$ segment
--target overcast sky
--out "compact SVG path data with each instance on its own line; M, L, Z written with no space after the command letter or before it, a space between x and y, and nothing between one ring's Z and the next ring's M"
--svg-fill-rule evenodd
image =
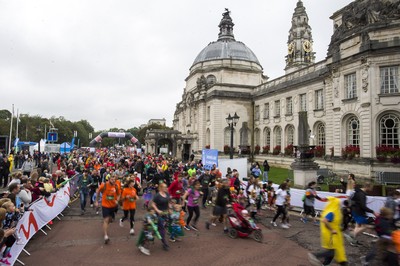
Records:
M218 27L224 8L229 8L235 25L234 32L236 40L244 42L256 55L264 69L264 74L272 79L284 75L286 44L292 16L297 0L218 0L191 1L187 0L154 0L150 1L114 0L50 0L46 1L36 0L0 0L0 109L11 109L12 104L22 112L44 117L61 116L73 121L86 119L98 130L114 127L129 128L140 125L153 118L167 118L167 124L171 126L176 103L180 101L188 71L197 55L209 42L217 40ZM352 0L303 0L310 20L317 60L324 59L333 29L330 17L334 12L348 4Z

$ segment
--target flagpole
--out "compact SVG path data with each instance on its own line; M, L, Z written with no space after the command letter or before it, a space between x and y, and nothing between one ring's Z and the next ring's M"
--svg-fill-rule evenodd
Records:
M16 140L18 138L19 126L19 109L17 109L17 114L16 129Z
M10 130L9 138L8 151L8 155L10 155L11 151L11 143L12 133L13 125L14 109L14 104L12 104L12 113L11 117Z

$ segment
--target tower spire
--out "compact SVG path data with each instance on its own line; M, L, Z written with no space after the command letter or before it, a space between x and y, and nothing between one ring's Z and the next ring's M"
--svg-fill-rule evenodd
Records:
M223 18L222 18L220 23L219 24L220 31L218 35L218 41L233 41L235 40L233 32L233 28L234 24L231 17L230 16L230 11L226 8L225 7L225 12L222 14Z
M296 5L292 18L292 25L289 31L288 43L288 53L286 57L286 74L290 73L298 69L305 67L314 63L315 61L315 52L313 52L313 43L311 29L309 25L309 19L305 8L302 0L299 0Z

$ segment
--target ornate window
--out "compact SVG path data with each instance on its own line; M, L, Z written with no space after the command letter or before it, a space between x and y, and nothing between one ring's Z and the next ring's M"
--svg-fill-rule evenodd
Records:
M266 127L265 129L264 127L264 133L263 131L264 139L264 145L266 146L270 146L271 144L271 132L270 128Z
M270 105L269 103L265 103L264 106L264 119L269 119L270 115Z
M287 97L286 100L286 115L291 115L293 114L293 110L292 97Z
M307 111L307 99L306 94L301 94L299 95L300 101L299 99L300 103L300 111Z
M260 146L261 145L260 138L261 133L259 129L257 129L259 128L255 129L254 134L255 142L255 146L259 145L257 146Z
M316 128L316 142L317 146L321 146L325 147L326 143L325 126L325 124L321 123L319 123Z
M357 97L357 93L356 78L356 73L351 73L353 74L345 75L344 78L345 98L346 99L352 99Z
M275 101L275 117L280 117L280 109L281 111L280 104L280 100L276 100L278 101Z
M224 130L224 145L228 145L228 146L230 145L231 131L229 127L226 127Z
M393 147L399 147L399 137L400 121L399 116L398 116L394 114L386 114L380 119L379 124L379 141L380 145L388 146Z
M260 109L259 105L256 105L254 111L254 117L255 121L259 121L260 117Z
M316 90L315 93L315 109L318 110L323 110L324 108L324 96L323 91L321 88L320 90Z
M380 69L381 89L381 93L383 94L398 93L399 91L399 66L391 66L389 67L381 67Z
M207 84L208 84L212 85L216 83L216 77L213 75L208 75L206 79L207 80Z
M358 146L360 145L360 124L358 118L354 116L352 116L347 122L347 145Z
M276 126L274 130L274 134L275 146L279 145L280 147L282 144L282 131L281 127L277 126Z
M294 144L294 126L292 125L288 125L286 129L286 145Z

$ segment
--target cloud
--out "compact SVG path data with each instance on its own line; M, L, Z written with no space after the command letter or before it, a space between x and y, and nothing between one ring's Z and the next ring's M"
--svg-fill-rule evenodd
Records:
M66 0L52 1L37 0L25 1L2 1L0 5L0 59L0 88L1 94L0 109L10 109L12 102L23 113L38 114L44 117L63 116L71 120L87 119L97 130L114 127L129 128L145 123L152 118L165 118L171 126L176 104L181 98L187 75L195 57L208 43L217 39L218 25L225 7L230 8L235 25L234 31L236 39L242 41L254 51L268 76L275 77L282 75L285 62L286 44L292 14L297 1L267 1L257 0L244 2L239 0L205 1L146 1ZM331 14L351 1L347 0L331 1L303 1L307 9L313 31L314 42L318 60L324 59L332 31Z

